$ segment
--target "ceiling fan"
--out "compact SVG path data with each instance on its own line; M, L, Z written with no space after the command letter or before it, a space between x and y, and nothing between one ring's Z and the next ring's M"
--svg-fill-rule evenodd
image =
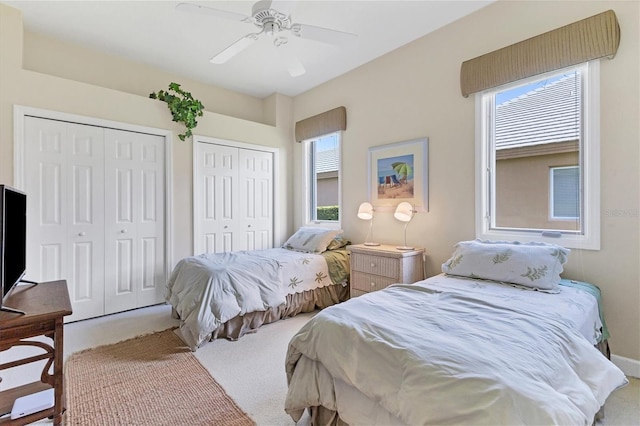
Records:
M175 8L181 11L209 15L241 22L254 24L260 31L246 35L215 55L210 61L215 64L223 64L251 45L261 37L266 36L273 38L273 43L285 64L289 73L293 77L299 76L307 72L301 62L284 47L288 42L287 34L304 39L308 39L330 44L342 46L355 42L357 35L350 33L299 23L293 23L290 15L272 8L272 0L261 0L253 5L251 16L190 3L179 3Z

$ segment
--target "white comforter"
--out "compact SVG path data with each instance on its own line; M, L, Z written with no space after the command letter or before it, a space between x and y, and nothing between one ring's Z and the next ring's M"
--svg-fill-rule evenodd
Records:
M573 324L549 315L543 301L537 306L515 296L529 293L552 299L555 295L515 289L505 286L507 297L494 291L473 290L466 281L463 291L443 288L442 277L438 277L437 289L429 288L429 284L396 285L323 310L302 328L290 342L286 363L289 388L284 408L296 421L305 407L320 405L340 413L340 418L350 424L542 424L589 425L611 391L627 383L624 374L575 329Z
M178 262L168 282L165 296L165 300L172 305L182 321L180 329L185 341L193 351L203 342L210 338L212 332L222 324L234 317L250 312L263 311L285 303L287 294L294 293L333 284L329 276L327 263L323 256L292 251L280 248L267 249L267 250L204 254L183 259Z

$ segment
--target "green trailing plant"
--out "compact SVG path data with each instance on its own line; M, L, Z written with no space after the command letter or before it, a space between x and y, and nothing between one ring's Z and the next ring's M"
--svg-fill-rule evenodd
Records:
M171 82L167 91L162 90L150 94L149 98L156 99L166 102L173 118L172 121L183 123L187 129L185 133L177 135L183 141L188 137L192 136L192 129L197 126L197 117L203 116L204 105L198 100L193 98L192 94L181 89L179 83Z

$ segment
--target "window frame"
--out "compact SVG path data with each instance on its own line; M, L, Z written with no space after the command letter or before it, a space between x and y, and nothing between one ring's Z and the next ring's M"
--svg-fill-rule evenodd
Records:
M302 141L303 148L302 150L303 160L302 175L304 180L303 187L302 210L304 215L303 220L306 226L320 226L333 229L342 229L343 205L342 198L343 190L342 167L343 148L342 145L342 131L336 131ZM338 153L339 157L338 166L338 203L339 219L336 221L311 219L314 207L312 206L311 197L317 191L315 179L313 179L314 159L312 152L313 141L335 134L338 144Z
M475 201L476 237L481 239L552 243L570 248L600 250L600 65L598 60L534 76L475 94L475 127L476 187ZM495 185L491 175L493 166L496 162L491 135L493 131L492 125L487 118L487 108L493 108L494 95L517 85L530 83L574 69L580 69L583 77L583 106L580 159L582 186L582 213L581 232L551 230L494 228L492 221L491 212L495 212Z

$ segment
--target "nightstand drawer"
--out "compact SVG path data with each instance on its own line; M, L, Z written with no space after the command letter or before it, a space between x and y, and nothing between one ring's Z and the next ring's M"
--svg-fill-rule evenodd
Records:
M370 292L380 290L385 288L388 286L397 282L396 278L389 278L376 275L362 273L358 272L354 272L351 276L351 288L357 290L366 292Z
M354 253L351 257L352 270L356 271L365 272L365 273L378 275L395 279L399 276L400 270L400 259L396 258Z

